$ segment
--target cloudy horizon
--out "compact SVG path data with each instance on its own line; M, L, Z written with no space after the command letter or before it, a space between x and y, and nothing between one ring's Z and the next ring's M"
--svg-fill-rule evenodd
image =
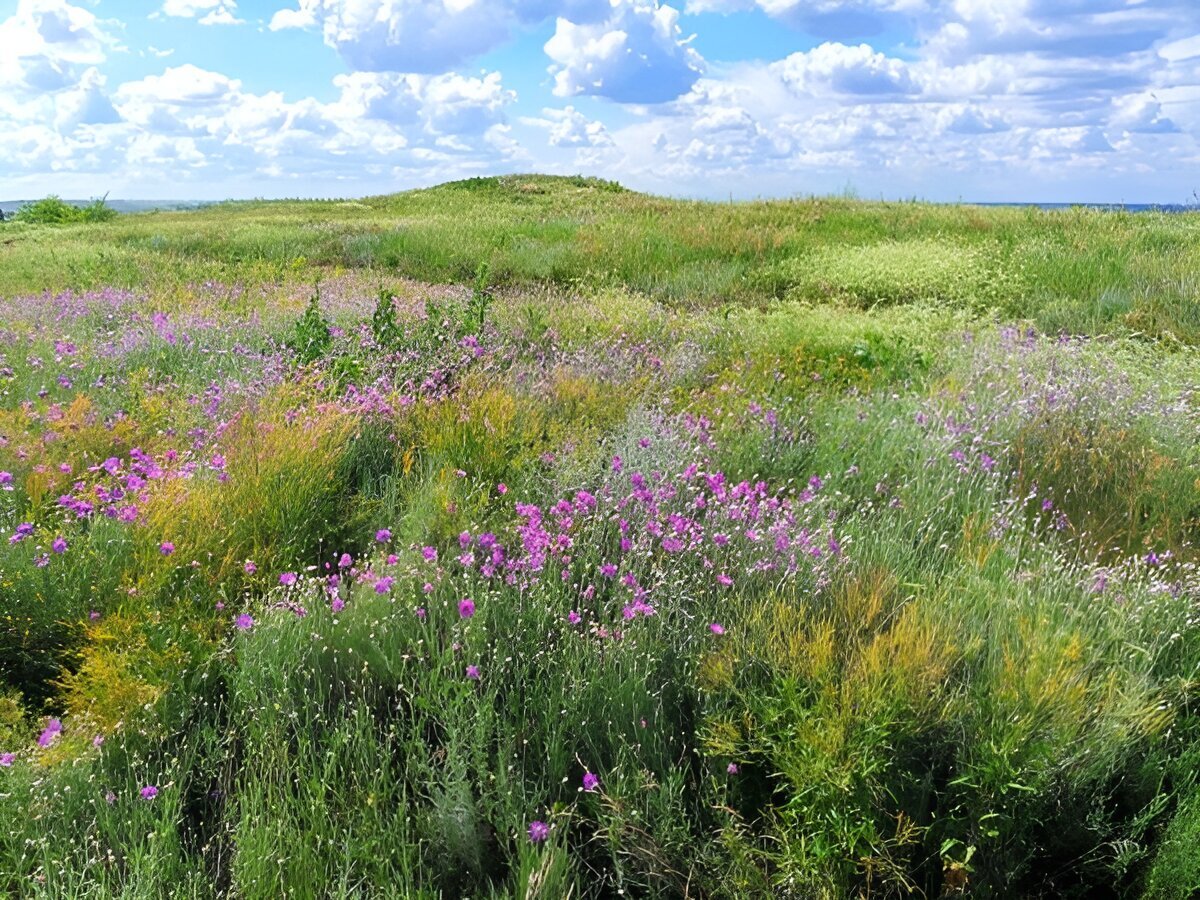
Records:
M160 4L96 0L0 0L0 197L109 195L126 199L198 199L379 194L477 175L529 172L595 175L666 195L725 198L856 192L859 196L954 201L1189 202L1200 187L1200 8L1184 0L740 0L339 0L166 0Z

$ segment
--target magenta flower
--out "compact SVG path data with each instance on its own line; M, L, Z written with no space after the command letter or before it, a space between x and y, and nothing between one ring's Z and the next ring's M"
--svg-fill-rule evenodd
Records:
M728 587L733 585L733 580L727 573L721 573L716 576L716 581L723 586Z
M13 477L11 473L7 471L0 471L0 488L7 491L13 491L12 487Z
M465 619L470 618L475 614L475 604L470 598L464 598L458 605L459 616Z
M62 536L58 536L54 540L51 545L52 550L56 553L59 554L65 553L68 548L68 543Z
M146 785L140 789L140 794L143 799L149 800L155 798L158 793L158 788L153 785Z
M338 564L339 568L350 568L353 564L353 559L349 553L343 553L338 560Z
M0 755L0 767L11 767L15 759L15 753L7 752Z
M375 540L380 543L385 543L391 540L392 536L391 531L385 528L377 531L375 535Z
M598 789L600 781L597 775L587 770L584 775L582 781L582 787L585 792L593 792Z
M480 672L478 666L474 665L468 665L466 668L466 677L469 679L478 681L480 678Z
M393 576L384 576L376 581L374 588L375 592L380 595L388 593L391 589L395 580Z
M94 736L92 743L94 747L99 748L103 744L105 739L102 734L98 734Z
M436 560L438 556L438 552L435 547L426 545L422 549L422 555L425 560L431 562Z
M175 545L170 541L160 543L160 553L164 556L171 556L175 551Z
M415 611L416 617L421 621L425 621L427 615L427 611L422 607L418 607Z
M254 626L255 622L253 618L248 613L243 613L236 617L234 624L238 629L243 631L248 630Z
M252 574L256 573L257 569L256 563L248 559L244 564L244 571L248 574Z
M89 613L89 620L96 621L100 619L101 615L98 610L90 610Z
M335 597L332 601L331 606L332 612L337 613L341 612L345 606L344 600L339 597Z
M498 494L503 495L507 493L508 489L507 485L502 482L498 483L496 489Z
M578 624L581 620L580 614L576 610L571 610L568 614L567 618L569 623L572 625Z
M534 820L529 825L528 832L531 842L536 843L540 843L548 839L550 828L545 822L538 820Z
M727 766L726 773L733 775L738 774L739 768L737 764L731 761Z
M279 577L279 583L284 586L291 586L295 584L297 580L297 575L293 572L284 572Z
M62 724L59 719L53 718L48 721L46 726L38 739L39 746L44 748L50 746L62 731Z
M710 631L715 635L723 635L727 632L722 624L716 622L712 622L709 627Z

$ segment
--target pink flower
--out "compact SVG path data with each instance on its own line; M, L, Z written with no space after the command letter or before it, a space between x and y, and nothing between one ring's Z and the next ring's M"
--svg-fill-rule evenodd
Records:
M334 613L339 613L344 609L345 603L343 599L339 597L335 597L332 601L331 608Z
M291 586L295 584L297 580L297 575L293 572L284 572L279 577L279 583L284 586Z
M715 635L723 635L727 632L722 624L715 622L710 624L709 629Z
M143 799L149 800L155 798L158 793L158 788L153 785L146 785L140 789L140 794Z
M731 761L727 766L726 773L733 775L739 773L739 768L737 764Z
M380 543L385 543L391 540L392 535L389 529L384 528L377 531L375 535L375 540Z
M15 753L10 752L6 752L0 755L0 767L11 767L15 759Z
M568 622L572 625L578 624L581 620L580 614L576 610L571 610L568 614L567 618Z
M498 483L496 489L498 494L503 495L507 493L508 489L505 483L501 482L502 483Z
M248 630L253 627L255 623L253 618L249 614L243 613L236 617L235 621L235 625L238 629L243 631Z
M479 681L480 677L479 668L475 665L468 665L466 668L466 677L471 680Z
M253 574L257 571L257 567L255 563L251 560L247 560L244 564L244 571L248 574Z
M530 841L534 843L541 843L547 839L550 831L549 827L546 823L539 820L535 820L530 823L528 830Z
M167 541L160 544L160 553L164 556L171 556L175 551L175 545L171 542Z
M461 618L467 619L472 617L475 613L476 608L474 603L470 598L465 598L458 604L458 610Z
M597 790L600 782L598 776L588 770L584 775L582 781L582 787L585 792L593 792Z

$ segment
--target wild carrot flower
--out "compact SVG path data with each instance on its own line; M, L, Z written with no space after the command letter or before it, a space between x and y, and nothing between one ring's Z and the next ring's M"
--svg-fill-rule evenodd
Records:
M458 610L461 618L471 618L475 613L475 604L470 598L463 598L458 605Z
M550 828L545 822L538 820L534 820L529 825L528 832L531 842L536 843L540 843L548 839Z
M158 793L158 788L153 785L146 785L140 789L140 794L143 799L149 800L155 798Z

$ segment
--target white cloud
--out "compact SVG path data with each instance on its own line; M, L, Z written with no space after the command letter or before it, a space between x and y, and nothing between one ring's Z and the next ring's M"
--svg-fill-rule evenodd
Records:
M909 65L901 60L888 57L865 44L852 47L837 43L825 43L809 51L795 53L772 65L781 80L797 93L831 93L857 95L908 94L920 92L920 87L911 74Z
M40 94L69 88L79 82L83 69L102 63L115 40L90 11L62 0L18 0L16 13L0 25L0 91L13 90Z
M531 117L523 119L522 123L546 129L550 146L569 148L600 147L612 146L613 140L602 122L589 119L569 104L563 109L543 108L541 118Z
M555 64L549 68L555 79L554 95L566 97L587 94L627 103L656 103L673 99L688 91L704 70L704 61L682 36L676 9L652 0L615 0L611 16L602 22L580 25L562 18L557 19L555 33L543 48Z
M237 0L165 0L161 12L169 17L194 18L204 13L198 20L199 25L229 25L244 24L244 20L237 18L236 14Z

